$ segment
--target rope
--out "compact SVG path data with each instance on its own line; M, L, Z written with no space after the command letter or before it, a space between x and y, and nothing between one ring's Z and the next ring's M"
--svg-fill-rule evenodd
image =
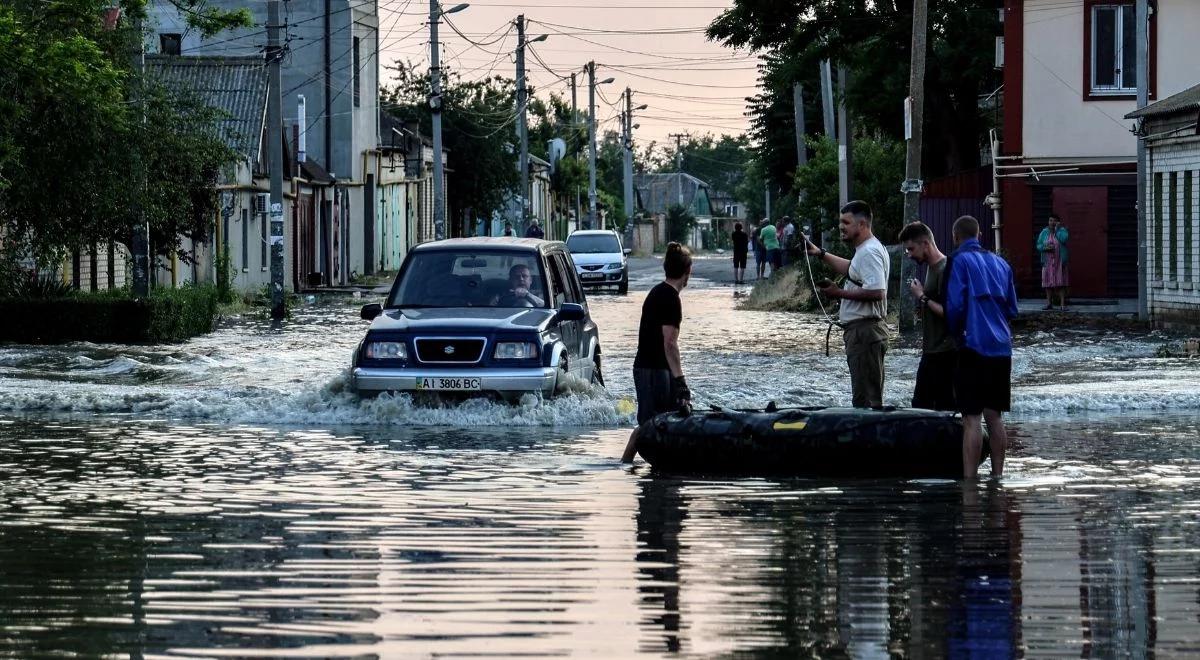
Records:
M801 234L805 241L804 260L813 292L814 297L817 299L819 306L828 324L825 345L825 353L826 357L831 357L831 352L830 347L832 330L835 326L839 327L843 327L841 323L835 321L825 308L819 292L816 286L814 274L811 265L811 260L812 256L808 253L807 244L810 242L807 236Z

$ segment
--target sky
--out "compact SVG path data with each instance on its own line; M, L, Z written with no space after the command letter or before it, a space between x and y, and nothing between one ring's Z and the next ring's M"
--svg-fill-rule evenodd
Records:
M471 80L496 74L515 77L516 16L525 14L529 40L545 33L548 40L527 47L526 62L529 80L541 97L555 91L570 101L569 73L578 72L578 101L581 111L587 108L586 62L597 62L596 79L616 78L612 84L598 86L597 102L598 132L619 129L617 110L626 86L633 91L634 107L645 103L650 107L635 114L637 144L673 142L672 133L738 134L747 129L745 97L756 93L756 57L744 51L736 51L707 40L703 30L731 3L718 0L533 0L526 2L480 0L446 18L465 38L444 22L440 28L443 65ZM381 64L403 60L429 67L428 0L379 0ZM452 0L444 0L444 9L458 4Z

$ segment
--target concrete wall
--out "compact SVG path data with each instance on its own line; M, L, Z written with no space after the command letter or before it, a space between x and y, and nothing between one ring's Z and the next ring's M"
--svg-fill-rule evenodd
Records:
M1183 324L1200 328L1200 139L1193 128L1175 135L1148 141L1149 165L1147 187L1147 249L1149 253L1147 268L1149 306L1152 318L1158 322ZM1168 121L1147 121L1148 132L1152 134L1171 130L1197 121L1193 115L1187 118ZM1172 176L1175 182L1173 199L1171 187ZM1190 196L1185 194L1190 182ZM1174 223L1170 220L1174 209Z
M1023 153L1028 158L1054 158L1133 159L1136 155L1136 140L1129 131L1131 122L1122 118L1137 107L1133 100L1084 100L1083 94L1090 81L1084 77L1084 38L1085 10L1082 2L1065 3L1060 0L1027 0L1024 4ZM1157 20L1157 98L1164 98L1195 85L1198 79L1196 62L1200 55L1200 3L1195 0L1159 0Z

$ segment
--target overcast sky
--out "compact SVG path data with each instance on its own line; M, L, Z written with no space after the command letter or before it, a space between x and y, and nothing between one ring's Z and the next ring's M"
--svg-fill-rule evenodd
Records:
M744 97L756 93L756 58L707 41L703 29L730 4L721 0L582 0L532 0L528 2L482 0L470 2L471 7L447 17L467 38L461 37L443 22L439 39L444 44L442 64L473 80L495 72L512 78L516 73L512 54L516 43L515 16L523 13L528 21L527 38L548 33L548 40L531 46L546 66L527 51L528 76L540 95L555 91L570 100L569 81L561 79L577 71L579 109L586 110L587 96L585 65L588 60L597 61L597 81L613 76L615 83L598 87L597 116L605 128L619 129L615 109L626 86L632 89L635 107L645 102L649 108L636 114L638 144L667 141L669 133L740 133L746 129ZM382 64L406 59L428 67L428 29L421 27L428 16L428 0L380 0ZM454 0L443 0L443 8L455 6Z

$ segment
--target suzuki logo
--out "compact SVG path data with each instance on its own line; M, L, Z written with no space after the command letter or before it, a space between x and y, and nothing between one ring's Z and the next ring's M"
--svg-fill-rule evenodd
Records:
M450 345L446 345L443 350L446 355L451 355L455 352L455 348Z

